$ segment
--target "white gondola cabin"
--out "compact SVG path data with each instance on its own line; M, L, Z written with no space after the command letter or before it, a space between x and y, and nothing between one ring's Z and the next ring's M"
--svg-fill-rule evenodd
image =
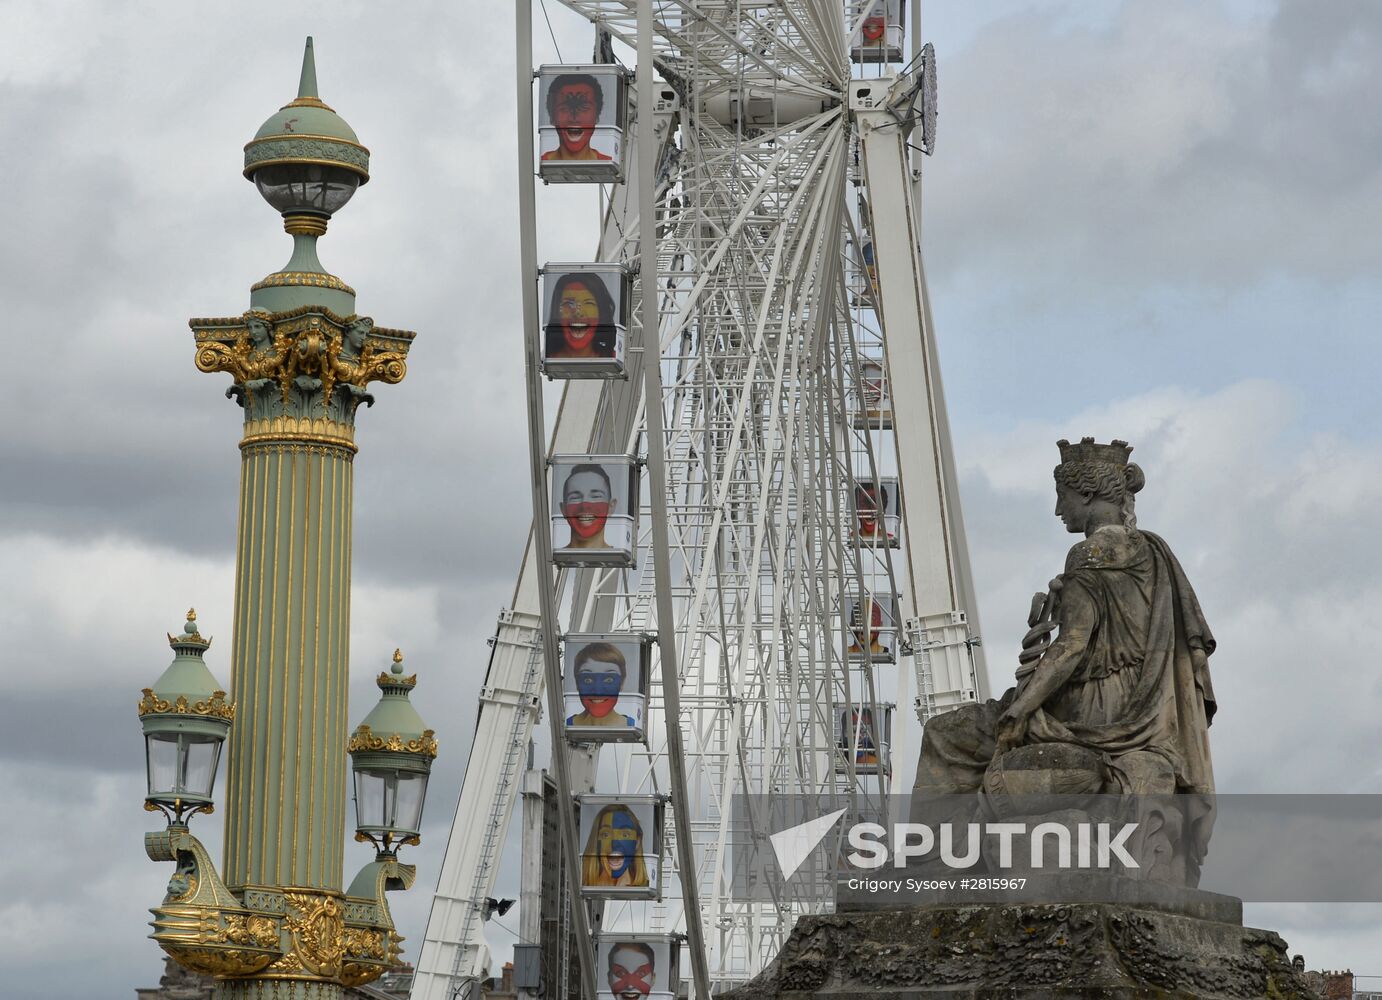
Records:
M858 705L840 708L836 714L836 744L839 751L836 767L836 771L848 771L851 759L856 773L868 775L891 774L890 747L893 704L878 704L876 712L881 715L881 726L873 705Z
M624 1000L633 996L643 1000L673 1000L678 994L680 979L679 965L681 936L672 934L644 934L607 931L596 935L596 976L598 987L597 1000Z
M538 70L538 172L546 183L618 183L624 179L622 170L624 137L628 114L627 71L618 65L599 64L595 65L545 65Z
M577 743L602 742L646 742L646 711L650 678L652 636L644 633L574 633L564 636L563 657L564 726L567 740Z
M853 514L852 534L860 546L872 548L881 547L896 548L900 546L899 534L900 526L900 481L895 477L883 477L876 480L860 480L855 482L851 507Z
M661 864L664 796L644 794L584 794L576 796L579 816L579 842L581 849L581 885L583 895L602 898L660 899L662 880Z
M549 465L551 516L551 540L554 564L560 566L604 566L631 567L635 564L638 504L638 467L635 459L625 455L555 455Z
M858 429L888 430L892 428L892 408L889 381L882 361L862 358L858 362L859 381L856 390L853 424Z
M845 658L851 662L891 663L896 662L899 616L899 602L896 594L868 593L844 595L843 608L846 641Z
M626 345L631 295L631 279L626 267L615 263L550 263L543 268L542 293L543 324L540 331L543 372L553 378L627 378Z
M862 23L852 39L851 58L853 62L861 64L895 63L903 61L903 47L905 11L905 0L865 0L865 5L854 5L852 9L854 16L865 6Z

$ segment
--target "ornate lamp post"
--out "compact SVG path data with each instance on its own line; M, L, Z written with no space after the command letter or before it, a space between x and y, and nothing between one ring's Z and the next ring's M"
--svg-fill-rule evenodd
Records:
M406 734L426 744L425 765L399 754L392 788L416 788L416 806L382 841L379 854L343 892L354 425L359 405L373 403L369 382L401 382L413 332L379 328L355 311L355 291L320 265L315 246L331 218L368 179L368 154L351 128L318 97L312 43L308 38L298 96L269 118L245 148L244 173L282 217L295 249L286 267L252 286L249 311L229 318L192 319L198 369L232 375L228 393L244 410L230 708L200 658L206 647L192 619L174 646L178 658L140 704L149 752L149 806L168 815L170 828L146 837L149 856L178 866L163 904L154 910L154 938L181 965L223 978L217 995L224 1000L338 1000L344 987L369 982L396 964L400 948L383 893L412 884L413 868L396 861L397 845L416 842L422 792L436 745L429 731ZM210 809L218 740L238 713L229 743L224 858L220 875L186 825L187 816Z

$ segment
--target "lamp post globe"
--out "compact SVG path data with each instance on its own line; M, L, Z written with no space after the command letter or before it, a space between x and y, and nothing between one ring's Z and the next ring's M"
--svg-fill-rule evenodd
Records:
M349 201L359 186L368 182L369 153L349 124L319 98L312 41L307 39L297 97L268 118L245 147L244 175L254 182L262 197L289 220L298 215L310 216L299 223L318 225L324 233L326 220Z
M172 662L151 688L145 688L138 709L146 745L147 791L145 809L163 812L171 825L184 826L187 818L197 812L212 812L214 786L221 750L234 717L234 706L227 703L225 693L203 661L211 640L201 637L194 610L189 610L181 634L167 636L175 655Z
M373 842L382 855L392 855L398 845L418 843L426 788L432 762L438 753L433 731L427 728L409 700L417 675L403 676L402 653L396 649L390 672L381 672L376 680L382 698L354 731L348 745L354 778L357 825L356 840Z
M293 255L283 269L252 287L252 307L275 313L304 303L301 291L310 288L312 300L346 317L354 312L354 290L326 271L317 257L316 240L326 232L329 219L351 199L359 186L369 181L369 151L359 141L353 127L319 98L312 37L307 37L297 97L267 118L244 149L244 176L253 182L261 196L283 216L285 230L294 237Z

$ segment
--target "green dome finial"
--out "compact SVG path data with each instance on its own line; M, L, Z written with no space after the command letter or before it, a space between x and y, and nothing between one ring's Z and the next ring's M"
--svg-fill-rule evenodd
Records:
M396 648L394 652L393 657L391 672L395 675L401 676L403 672L403 656L400 649Z
M244 176L252 179L256 171L268 166L304 164L332 167L355 175L361 185L368 180L368 150L359 143L356 133L338 114L319 98L313 43L309 36L304 52L298 96L268 118L245 147ZM337 205L325 212L331 214Z
M319 98L316 75L312 37L308 36L306 40L298 94L298 98Z

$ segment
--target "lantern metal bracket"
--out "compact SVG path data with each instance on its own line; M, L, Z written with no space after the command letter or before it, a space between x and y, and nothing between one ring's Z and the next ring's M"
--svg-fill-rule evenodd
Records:
M273 915L247 910L223 883L203 845L184 826L173 825L165 830L145 834L145 853L153 861L172 861L177 864L161 906L152 909L153 939L180 965L197 973L222 977L251 975L264 969L284 955L282 922Z
M339 891L245 889L243 902L223 883L202 843L183 826L174 825L165 830L146 834L144 847L151 860L177 863L162 905L153 909L154 940L180 965L194 972L223 978L259 975L271 979L280 971L289 978L298 978L305 967L316 977L351 987L370 983L400 964L402 938L396 931L384 893L411 887L416 878L416 866L401 864L390 853L381 853L357 875L343 899Z

